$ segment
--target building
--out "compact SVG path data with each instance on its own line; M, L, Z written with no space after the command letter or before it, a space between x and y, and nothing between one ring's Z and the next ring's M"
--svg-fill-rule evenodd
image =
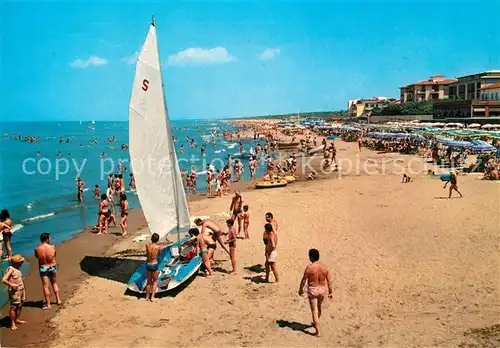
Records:
M482 88L492 84L500 83L500 70L494 70L481 73L459 77L456 82L449 85L449 100L480 100L481 90Z
M390 105L395 103L399 103L399 101L395 99L391 98L383 97L373 97L370 99L363 99L349 100L348 105L349 117L358 117L370 114L372 110L378 109L382 109Z
M493 122L492 118L500 117L500 70L494 70L486 72L460 77L453 83L449 85L449 100L436 101L433 105L433 119L444 120L452 120L474 118L483 118L488 119L488 122Z
M485 100L496 101L500 100L500 81L499 83L495 83L493 84L487 85L479 89L480 91L480 100Z
M402 103L411 102L430 100L434 100L447 99L449 91L448 90L450 84L456 82L456 79L445 79L445 77L441 75L433 75L427 80L420 81L415 83L400 87L400 99Z

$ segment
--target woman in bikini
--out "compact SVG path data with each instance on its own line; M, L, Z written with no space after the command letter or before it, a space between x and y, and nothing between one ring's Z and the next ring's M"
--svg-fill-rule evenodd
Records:
M207 172L207 197L211 197L213 194L213 183L214 175L212 171L212 170L209 169Z
M232 268L231 274L235 275L237 274L236 269L236 255L235 257L236 249L236 232L234 226L234 220L230 219L229 218L226 222L228 229L228 238L226 242L228 244L230 253L230 257Z
M11 230L12 226L12 221L9 214L8 210L5 209L0 212L0 229L5 247L7 252L7 256L5 258L9 259L12 257L12 253L11 240L12 234ZM0 257L3 253L3 247L1 252L0 250Z
M128 207L128 201L126 197L126 194L122 192L120 195L120 203L121 215L120 226L122 231L122 235L123 237L127 235L127 227Z
M241 231L242 214L241 216L242 211L243 199L239 190L235 190L235 195L232 199L230 207L231 217L233 221L237 219L238 223L238 235L240 235Z
M102 233L106 234L108 229L108 221L111 215L111 211L109 209L109 203L108 198L106 194L102 194L104 195L101 195L101 201L99 205L99 211L98 216L99 214L98 223L98 234L102 234Z
M250 215L248 211L249 209L248 205L244 205L243 208L243 212L241 216L242 216L243 222L244 228L243 226L244 231L245 239L249 239L249 231L248 233L249 221Z

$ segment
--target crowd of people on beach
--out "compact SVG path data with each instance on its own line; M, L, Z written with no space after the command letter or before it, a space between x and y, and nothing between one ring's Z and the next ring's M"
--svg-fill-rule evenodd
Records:
M195 226L189 230L189 239L180 246L179 259L188 260L199 255L202 260L201 272L208 277L214 276L214 253L219 245L229 257L232 267L227 272L233 275L238 275L237 243L241 240L250 239L250 208L240 191L236 189L229 205L229 217L223 226L213 219L194 219ZM297 152L305 156L322 155L324 169L337 165L337 149L334 140L328 141L325 133L311 129L289 135L292 140L286 143L280 141L278 127L270 126L262 146L258 143L248 154L248 168L251 179L256 179L257 159L263 158L266 171L263 180L272 180L279 175L297 175ZM381 152L398 152L404 154L418 154L424 157L430 156L433 160L440 159L453 164L465 162L467 151L455 151L450 147L440 146L433 137L419 138L415 137L380 139L370 137L365 131L342 130L336 134L346 141L357 141L359 148L365 147ZM99 201L97 222L94 231L98 234L106 234L111 224L121 228L122 236L127 236L127 218L129 209L124 178L125 168L121 167L117 174L109 173L106 192L102 193L98 184L94 186L92 197ZM13 255L11 241L12 221L7 210L0 212L0 231L10 264L1 280L9 288L11 329L16 330L18 325L25 322L20 319L23 303L26 299L26 291L22 278L21 266L25 260L20 254ZM308 296L316 335L320 335L319 321L324 300L333 296L331 276L327 268L319 262L320 256L318 249L309 249L309 257L311 264L306 267L300 282L298 294ZM57 269L55 246L50 244L50 235L44 232L34 253L38 261L44 297L44 309L51 309L51 285L57 304L61 303L56 277ZM207 189L206 196L222 197L232 192L232 183L242 180L245 167L240 159L228 155L224 166L219 169L207 164L205 171ZM265 258L265 271L264 282L270 282L272 273L275 282L279 284L280 276L277 265L279 228L276 219L269 211L265 216L262 238ZM145 290L147 300L154 301L158 285L160 253L165 245L156 233L146 245L146 261L147 283ZM499 180L499 159L494 157L487 157L484 166L485 178ZM182 173L188 193L196 194L198 173L195 165L190 171ZM451 171L443 187L449 189L449 199L455 191L462 198L458 186L458 171ZM228 139L237 139L241 156L246 153L239 131L228 131L223 134ZM83 201L85 184L81 178L77 178L76 185L78 203ZM287 158L277 162L270 156L272 152L281 150L289 151ZM130 173L129 190L136 190L134 175ZM187 137L186 141L192 149L198 146L192 137ZM256 140L259 129L255 126L248 126ZM402 183L412 183L412 178L404 173ZM305 177L311 180L317 178L313 170ZM204 157L205 144L199 149ZM112 137L108 142L116 141ZM118 204L119 211L114 210Z
M181 245L179 253L182 260L186 261L200 254L202 261L201 272L205 273L206 277L213 277L214 254L218 245L228 254L231 264L231 270L227 272L233 275L237 275L237 259L236 254L238 239L250 239L249 231L250 219L249 207L245 202L239 190L235 190L229 207L230 217L227 221L224 229L215 219L207 218L203 219L199 218L194 220L195 227L189 230L190 238ZM310 302L315 335L320 335L319 321L322 311L322 304L326 297L333 299L333 291L331 277L327 268L319 262L319 250L312 249L308 252L311 264L306 267L300 283L298 294L301 296L306 292ZM273 274L275 283L279 283L280 278L277 266L278 253L277 249L279 229L278 224L272 213L268 211L265 215L264 231L262 237L265 259L265 275L264 282L269 283L271 273ZM153 234L150 241L145 247L147 259L146 263L147 281L145 289L147 300L154 302L160 273L158 258L164 243L160 243L158 234Z

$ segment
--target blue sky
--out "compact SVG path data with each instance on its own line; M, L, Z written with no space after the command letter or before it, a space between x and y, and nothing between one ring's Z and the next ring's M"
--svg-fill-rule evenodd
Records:
M366 1L278 2L268 1L240 2L176 2L170 1L145 3L121 2L6 2L2 2L2 20L1 109L3 121L22 120L127 120L129 100L134 71L133 56L140 48L147 32L151 15L156 14L166 98L171 118L221 118L295 112L346 109L347 99L377 96L399 97L399 86L427 78L434 73L452 77L500 68L500 27L496 16L500 11L500 2L494 0L477 2L457 1L384 2Z

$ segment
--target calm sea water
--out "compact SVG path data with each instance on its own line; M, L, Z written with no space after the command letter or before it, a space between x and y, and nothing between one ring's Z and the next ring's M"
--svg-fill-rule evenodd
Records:
M107 184L106 177L101 177L101 167L106 171L111 170L111 162L117 163L122 159L125 167L129 169L129 153L121 149L121 144L128 144L128 122L122 122L42 122L0 123L0 208L9 210L15 226L15 232L12 239L13 252L29 256L33 254L33 248L39 243L39 235L43 232L49 232L53 243L57 244L70 238L75 233L96 224L98 201L94 200L92 193L94 185L98 184L104 194ZM172 121L173 134L178 140L176 144L177 153L181 170L189 170L194 163L199 172L203 171L207 163L213 162L217 170L226 162L227 155L237 153L239 148L235 141L231 142L216 136L216 146L212 147L210 133L214 130L219 133L232 127L228 123L208 121ZM80 176L85 183L84 202L78 203L76 197L76 179L81 168ZM11 138L14 134L41 138L39 143L24 142ZM131 208L139 207L140 203L136 195L129 192L127 196ZM204 177L197 181L197 191L206 190ZM191 148L185 137L194 138L199 147ZM201 157L200 146L206 141L206 157ZM244 141L245 150L255 146L254 141ZM245 167L245 179L249 176L247 160L243 160ZM127 187L129 182L129 170L123 173ZM106 160L101 160L100 155L103 151L106 155ZM184 155L179 150L181 145L184 145ZM115 136L115 142L106 141ZM61 155L59 162L57 154L60 150ZM119 171L116 166L114 172Z

